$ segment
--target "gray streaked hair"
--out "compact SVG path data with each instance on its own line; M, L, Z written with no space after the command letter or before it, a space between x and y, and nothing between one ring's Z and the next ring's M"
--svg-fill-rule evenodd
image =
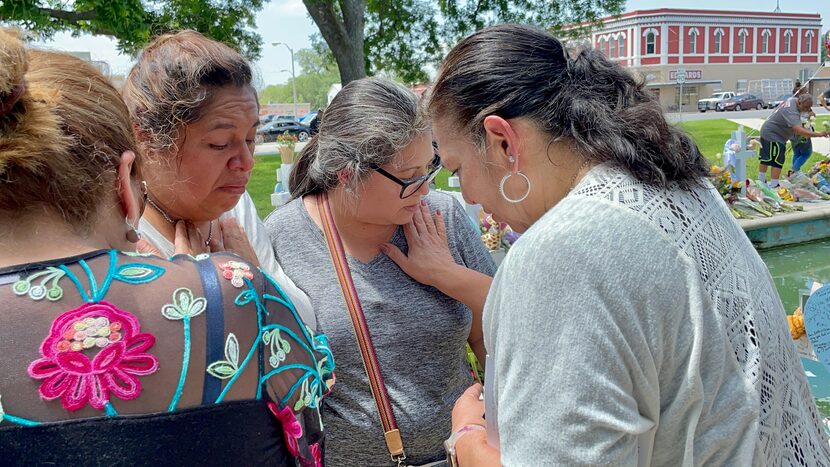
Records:
M289 189L294 198L330 190L338 185L338 173L345 171L351 174L349 186L354 188L367 176L374 167L387 164L419 135L428 130L428 121L416 97L411 91L392 81L383 78L371 77L350 82L337 95L325 111L319 125L319 131L302 150L290 176Z

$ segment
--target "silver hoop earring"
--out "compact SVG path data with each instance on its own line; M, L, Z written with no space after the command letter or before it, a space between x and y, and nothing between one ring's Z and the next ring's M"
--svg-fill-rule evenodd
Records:
M520 171L515 175L517 175L523 178L527 184L527 189L525 193L519 198L515 199L508 197L504 189L506 183L509 178L515 174L510 173L509 173L502 178L499 187L499 191L502 197L507 201L511 203L517 203L521 202L527 198L531 191L531 183L528 177Z

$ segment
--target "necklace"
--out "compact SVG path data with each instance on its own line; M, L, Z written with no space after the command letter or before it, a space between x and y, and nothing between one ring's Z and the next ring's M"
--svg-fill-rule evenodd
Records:
M569 193L576 187L577 181L577 176L578 178L580 172L591 164L591 160L585 160L576 171L573 176L570 184L570 188L568 189L568 193Z
M169 223L175 226L176 221L173 219L148 195L147 197L147 201L153 209L160 213L165 220ZM204 245L207 247L212 239L212 221L209 221L209 229L207 239L204 241Z

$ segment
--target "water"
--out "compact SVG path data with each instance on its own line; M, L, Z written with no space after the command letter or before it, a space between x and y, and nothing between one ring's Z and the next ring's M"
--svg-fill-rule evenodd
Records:
M761 251L760 255L766 264L772 276L787 313L791 315L799 305L800 289L806 289L808 281L818 281L824 283L830 283L830 240L821 241Z

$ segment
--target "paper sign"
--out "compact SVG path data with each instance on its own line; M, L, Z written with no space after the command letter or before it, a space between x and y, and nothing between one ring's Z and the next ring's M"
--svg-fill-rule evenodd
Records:
M830 285L825 285L813 293L807 301L805 308L803 311L805 328L808 337L816 355L825 367L830 371Z

